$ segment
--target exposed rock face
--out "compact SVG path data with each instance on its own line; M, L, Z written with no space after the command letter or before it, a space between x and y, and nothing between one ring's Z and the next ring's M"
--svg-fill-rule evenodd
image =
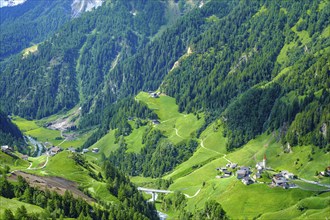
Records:
M72 8L72 17L77 17L82 13L87 11L91 11L91 10L100 6L101 6L104 1L105 0L73 0L73 2L71 6Z
M22 4L27 0L0 0L0 8L5 7L11 7L21 4Z

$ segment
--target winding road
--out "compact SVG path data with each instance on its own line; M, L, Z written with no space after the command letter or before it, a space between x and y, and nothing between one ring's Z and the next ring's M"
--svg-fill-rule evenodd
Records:
M200 144L202 148L204 148L205 149L213 152L220 155L223 155L222 159L223 157L227 162L232 163L234 163L225 157L228 155L221 153L220 153L216 151L205 147L204 145L204 141L205 140L201 139L201 144Z

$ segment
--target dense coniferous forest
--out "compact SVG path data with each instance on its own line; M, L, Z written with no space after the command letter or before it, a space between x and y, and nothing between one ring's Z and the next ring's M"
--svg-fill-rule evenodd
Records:
M173 169L178 165L190 158L198 145L197 141L192 139L185 143L181 143L176 146L166 139L159 130L155 130L149 127L143 135L143 141L142 141L145 146L140 152L139 154L131 153L126 153L127 148L124 139L120 139L120 148L116 151L111 153L108 159L117 167L126 173L132 176L141 175L148 177L160 177Z
M122 174L114 167L108 163L105 163L104 167L107 184L109 185L108 190L118 197L120 204L112 205L103 204L104 208L90 204L81 198L74 198L71 192L65 191L63 196L47 189L43 191L35 187L31 187L23 177L19 176L17 183L13 184L7 180L5 172L0 179L0 196L11 199L16 198L20 201L30 204L36 205L46 210L42 213L38 214L28 214L25 206L20 207L16 210L15 217L9 209L5 211L1 219L11 220L14 219L42 219L53 218L51 219L62 218L91 219L157 219L155 208L152 203L146 203L143 198L134 185L130 183L129 179Z
M19 176L17 184L9 182L3 173L0 180L0 196L36 205L45 210L39 214L29 214L23 205L14 213L5 209L3 219L35 219L58 218L97 219L158 219L154 203L148 203L127 176L149 179L165 177L180 165L185 164L174 177L179 178L184 177L212 160L230 162L225 155L233 152L261 134L271 134L282 147L307 146L313 153L317 147L319 155L330 151L330 37L329 33L330 2L322 0L309 1L251 0L216 0L200 1L172 0L106 0L101 7L82 14L79 18L70 19L70 1L29 1L21 6L0 9L1 16L0 51L0 121L0 145L25 146L23 135L6 115L18 115L27 119L41 119L48 122L45 117L66 113L73 109L79 109L74 121L75 130L89 132L77 151L90 147L106 135L112 134L114 148L99 158L89 155L98 162L101 171L96 176L85 157L78 154L70 154L76 165L82 170L86 169L90 177L100 182L106 192L115 198L112 205L96 198L98 205L93 205L66 192L63 196L33 187ZM148 98L153 101L152 93L174 97L178 107L175 111L183 117L195 115L201 124L190 135L183 137L178 134L177 121L166 130L176 131L177 142L172 141L166 132L152 123L160 113L135 97L141 91L149 92ZM207 201L193 212L186 210L189 196L176 191L169 195L160 197L162 210L179 213L179 219L229 219L222 207L217 201ZM223 135L222 139L210 138L213 146L217 140L225 140L224 151L204 148L203 142L208 137L204 132L213 125L214 136ZM142 136L141 148L133 152L128 150L129 142L125 139L141 127L137 134ZM171 177L147 183L165 190L174 182ZM206 151L198 163L184 164L202 148ZM202 181L196 195L205 188L217 190L215 186ZM21 51L34 44L39 44L27 53ZM32 161L28 170L37 161ZM221 126L221 132L215 132ZM315 177L320 177L317 170ZM67 141L66 136L61 144ZM294 163L298 164L299 157Z
M9 56L20 52L24 49L35 44L42 42L53 34L65 23L70 20L71 14L71 1L67 0L43 1L31 1L31 0L15 7L6 7L0 8L0 16L1 14L0 27L1 31L0 36L1 45L0 50L0 60L3 60Z
M103 111L118 100L142 90L154 90L161 86L161 90L167 94L176 98L180 111L191 112L207 111L210 117L209 122L221 116L225 122L225 134L229 138L228 149L237 148L265 130L284 129L290 131L281 138L293 144L313 144L323 147L328 146L329 135L321 135L318 131L329 121L328 117L329 70L323 67L327 65L328 50L321 53L316 53L329 46L329 38L321 36L328 24L329 4L320 10L318 1L304 1L295 3L271 1L221 1L213 0L201 8L193 9L159 34L154 40L150 40L167 21L165 2L159 1L114 1L69 23L50 39L39 45L38 52L23 59L18 56L9 64L1 64L5 71L1 75L1 102L5 112L10 112L31 118L39 118L70 108L80 103L82 107L82 127L100 124L110 120L103 120L108 113ZM315 105L324 106L312 116L316 119L311 127L305 129L302 115L310 115ZM317 72L317 76L310 80L311 72ZM237 118L243 111L245 118ZM289 47L288 51L283 52L283 47ZM283 104L295 106L283 108ZM287 103L294 96L298 97ZM172 69L177 60L177 65Z
M16 125L13 124L7 116L7 115L0 110L0 145L9 145L10 147L14 147L15 145L19 149L25 145L24 138L23 140L23 135Z

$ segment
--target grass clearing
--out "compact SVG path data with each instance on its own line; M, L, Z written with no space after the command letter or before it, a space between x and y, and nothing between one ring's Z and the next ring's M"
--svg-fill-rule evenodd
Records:
M5 166L9 166L10 167L10 171L21 169L25 169L29 166L29 162L21 159L19 158L15 158L1 151L0 152L0 168L5 168Z
M117 144L115 144L115 130L111 130L109 133L104 136L97 142L90 147L89 148L90 150L94 148L98 148L99 150L99 152L95 154L95 153L90 152L85 155L90 155L90 158L95 158L99 159L101 158L101 154L104 153L104 154L107 158L113 150L114 152L120 146Z
M38 129L39 127L36 123L35 121L31 120L27 120L18 116L14 116L11 118L13 123L15 123L22 132L26 132L31 130Z
M22 206L23 204L26 208L28 213L39 213L45 211L41 207L16 200L17 199L10 199L0 196L0 216L2 216L5 210L6 209L10 209L14 214L16 210L16 209Z
M293 31L297 34L299 38L304 45L308 44L311 40L310 36L309 35L308 31L304 30L300 31L297 31L297 24L298 26L302 21L303 23L303 19L301 17L296 24L296 25L295 25L290 29Z
M57 145L63 141L63 138L61 138L61 132L57 130L52 130L41 127L39 127L39 128L27 131L25 134L35 138L39 141L44 142L50 142L54 145Z
M297 47L297 43L293 41L292 40L289 44L285 44L281 50L277 58L277 62L281 64L284 64L289 59L288 56L288 50L289 52L292 48Z
M146 129L145 125L137 129L133 129L132 133L128 136L125 137L125 140L127 144L127 148L128 148L127 152L132 152L139 153L142 148L143 148L142 139L144 133Z
M161 123L159 125L155 125L156 128L162 131L163 134L168 137L169 140L176 144L191 137L195 135L195 131L199 129L203 125L204 121L203 115L185 114L179 112L174 98L162 94L157 98L152 98L147 92L141 92L136 96L136 100L144 102L147 106L157 114L159 118Z
M34 45L30 47L23 50L23 58L25 58L30 54L32 54L38 51L38 45Z

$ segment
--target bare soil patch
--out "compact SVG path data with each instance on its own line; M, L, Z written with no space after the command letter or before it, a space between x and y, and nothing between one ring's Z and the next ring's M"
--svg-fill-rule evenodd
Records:
M37 187L42 190L48 189L56 192L61 195L64 195L65 191L67 190L71 191L74 197L76 198L80 197L87 201L87 202L91 202L95 201L94 199L86 195L81 191L78 188L78 184L72 181L59 177L48 177L38 176L20 171L16 171L8 178L11 180L17 181L17 178L19 175L23 177L31 186L36 187Z

